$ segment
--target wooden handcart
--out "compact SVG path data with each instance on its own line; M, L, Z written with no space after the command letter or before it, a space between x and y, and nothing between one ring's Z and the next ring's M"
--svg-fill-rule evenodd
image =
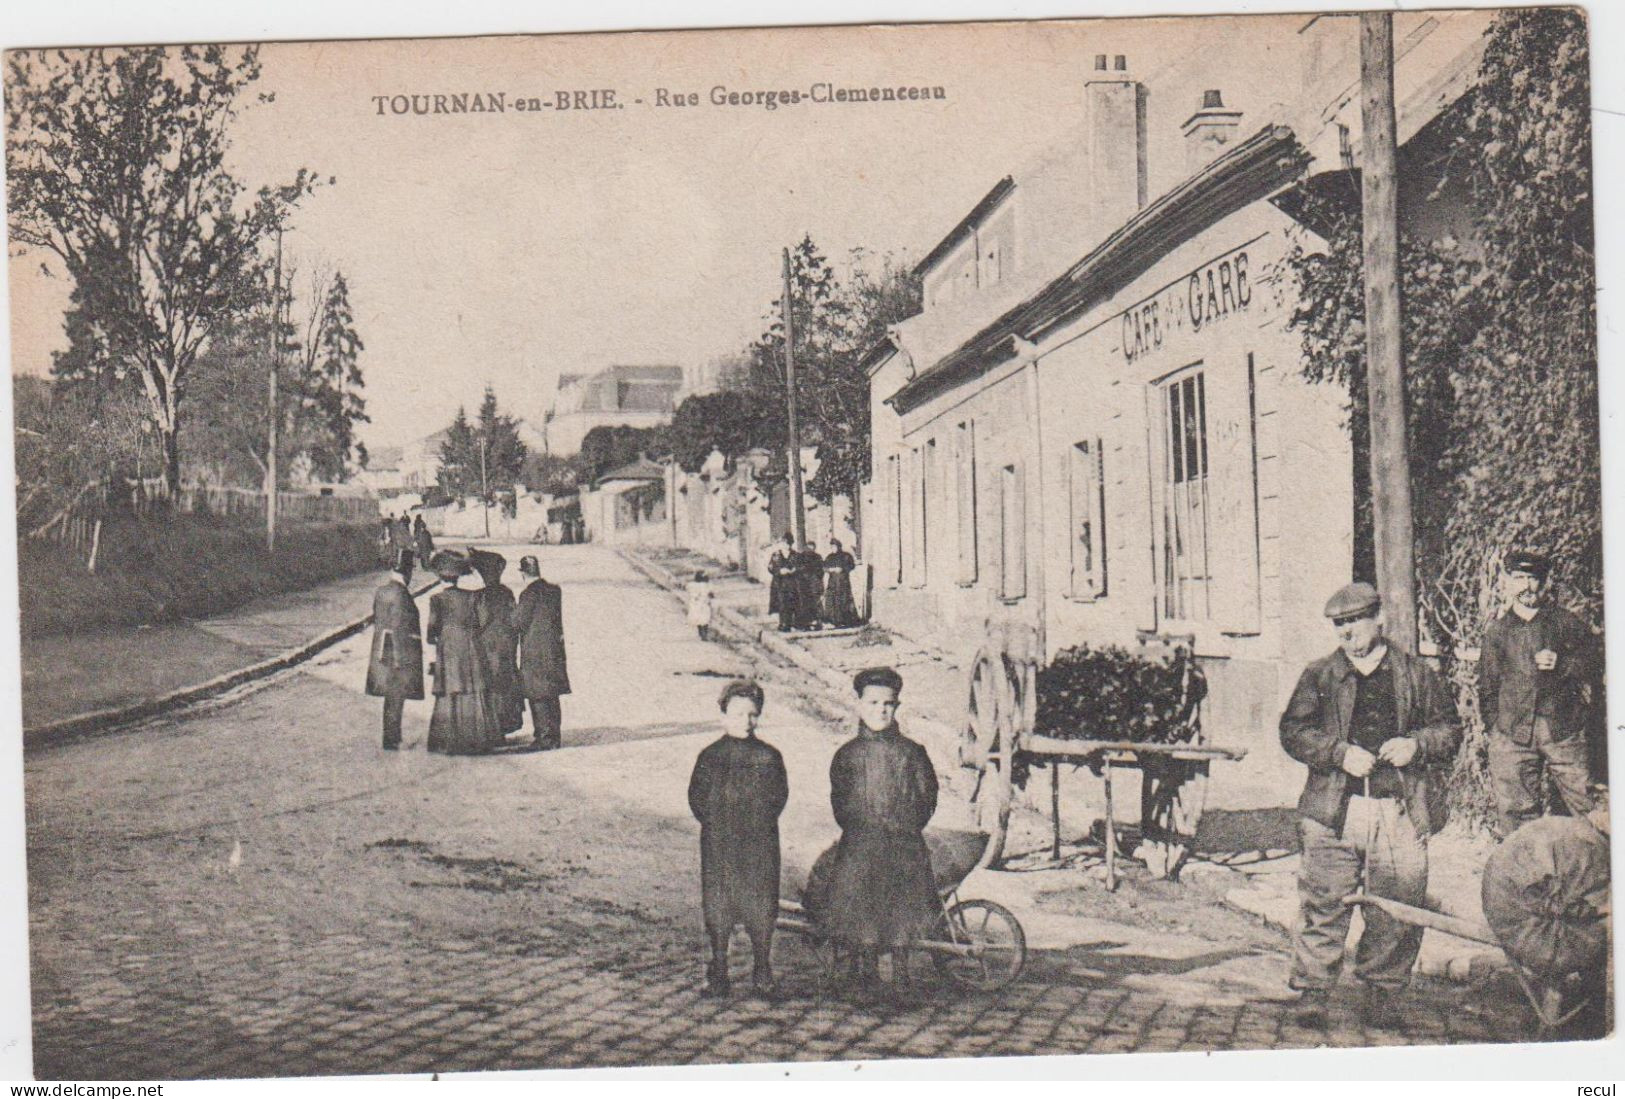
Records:
M980 827L991 835L982 865L997 868L1003 864L1017 768L1049 767L1051 771L1052 856L1060 858L1060 772L1062 765L1086 766L1102 776L1104 788L1104 845L1107 888L1115 891L1118 882L1115 771L1125 768L1141 771L1142 848L1153 873L1162 878L1176 878L1189 854L1204 806L1210 764L1215 760L1240 760L1246 752L1204 743L1196 706L1190 708L1186 738L1174 743L1063 739L1036 734L1037 671L1042 655L1033 630L993 630L972 663L969 680L967 718L961 748L961 764L978 771L974 795Z

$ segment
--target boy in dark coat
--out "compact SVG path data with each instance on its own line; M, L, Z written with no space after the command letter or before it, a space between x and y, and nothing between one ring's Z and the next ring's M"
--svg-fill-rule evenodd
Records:
M734 925L743 923L753 949L753 985L758 993L771 999L777 992L771 969L771 940L777 914L780 878L779 816L788 798L787 776L780 752L756 737L755 730L764 702L764 692L754 681L734 681L725 688L720 698L725 735L705 748L696 761L688 789L689 807L701 824L701 874L703 915L711 951L704 996L724 996L731 990L726 956Z
M859 734L836 751L830 770L832 809L842 830L828 890L823 924L830 937L849 951L859 993L872 994L879 980L878 954L904 952L915 938L928 931L941 912L923 832L936 807L939 781L924 747L900 733L895 718L903 678L892 668L872 668L859 672L853 682L859 701ZM895 980L906 982L906 963L894 966Z
M376 591L373 604L373 635L365 691L369 696L384 697L383 739L382 748L395 751L400 747L404 701L424 699L423 651L419 613L410 591L410 581L414 564L411 550L398 553L391 576Z

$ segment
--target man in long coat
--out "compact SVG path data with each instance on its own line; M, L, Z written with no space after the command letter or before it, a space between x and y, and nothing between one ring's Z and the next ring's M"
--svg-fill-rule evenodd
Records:
M860 994L872 993L879 981L878 954L904 952L913 940L929 930L941 912L923 832L937 805L938 779L924 747L900 733L895 720L903 678L892 668L869 668L854 677L860 720L858 735L837 750L830 771L832 809L842 832L836 852L823 913L825 931L848 951ZM893 966L897 981L906 981L906 962Z
M753 681L734 681L725 688L720 698L725 735L701 751L692 773L688 793L690 809L701 824L701 876L703 916L711 951L704 995L721 996L729 993L728 948L734 926L743 924L751 943L753 955L753 984L759 994L772 998L777 992L771 972L771 942L778 909L780 862L778 819L788 798L787 775L780 751L756 737L755 731L765 698L761 687Z
M782 632L790 631L797 617L797 598L800 592L796 582L797 566L797 557L792 534L786 533L782 545L776 545L768 561L770 577L769 615L778 615L778 629Z
M796 590L795 605L792 617L795 629L816 629L820 624L824 588L823 559L807 542L802 542L793 556L794 573L793 586Z
M433 559L435 548L433 538L421 514L414 517L413 530L413 538L417 561L426 564Z
M365 691L369 696L384 697L383 736L382 748L395 751L400 747L405 700L424 699L423 648L419 613L409 588L414 565L412 552L403 550L398 556L390 576L375 592L373 604L373 633Z
M530 707L533 722L534 746L540 749L560 748L562 718L560 697L571 692L568 675L562 615L562 592L560 587L540 577L537 557L527 555L520 561L520 573L530 580L519 596L515 622L519 648L519 686Z
M822 614L824 621L838 628L859 625L851 582L851 574L856 566L855 559L844 548L839 540L831 539L833 550L823 561L824 586Z
M1512 604L1485 629L1479 672L1480 710L1490 734L1489 771L1498 814L1497 830L1503 839L1539 813L1543 763L1570 815L1584 817L1592 808L1588 751L1585 730L1591 684L1597 680L1597 647L1591 630L1569 611L1545 599L1549 563L1543 555L1522 551L1507 555L1503 578Z

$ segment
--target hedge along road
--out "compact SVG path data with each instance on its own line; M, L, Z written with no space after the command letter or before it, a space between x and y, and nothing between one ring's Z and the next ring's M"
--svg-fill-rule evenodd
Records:
M1283 1019L1279 940L1233 916L1210 913L1202 931L1172 929L1151 912L1090 913L1076 881L1036 874L974 876L966 891L1015 906L1036 952L1028 975L999 997L939 996L913 1008L860 1009L819 997L817 963L799 942L781 940L777 962L791 998L783 1005L702 1002L697 830L684 799L693 756L717 733L715 700L724 678L750 669L745 653L697 641L678 604L601 547L542 548L543 572L563 584L574 693L565 700L565 751L448 759L424 753L429 703L408 707L405 751L380 751L380 703L362 695L366 635L342 643L236 703L32 753L26 758L36 1074L85 1078L381 1072L662 1062L1186 1048L1404 1040L1363 1034L1346 1017L1331 1035L1294 1032ZM785 751L793 794L783 822L786 880L799 884L813 857L835 837L826 778L830 756L848 730L795 705L783 673L764 668L770 699L761 734ZM1475 1008L1417 997L1415 1040L1511 1037ZM962 824L962 807L946 801L935 823Z

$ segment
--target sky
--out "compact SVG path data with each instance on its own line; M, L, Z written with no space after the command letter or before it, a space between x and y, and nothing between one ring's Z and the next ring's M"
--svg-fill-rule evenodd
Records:
M763 330L763 316L777 295L781 249L808 233L832 257L856 247L917 261L1000 179L1069 139L1083 119L1083 90L1096 54L1122 55L1148 88L1149 188L1154 197L1184 176L1180 127L1209 87L1259 125L1298 76L1306 16L1280 16L603 34L266 44L260 88L275 102L246 107L233 129L230 168L252 187L288 179L302 166L336 179L304 202L285 241L291 264L341 269L351 287L371 421L359 434L370 449L407 442L444 426L460 404L475 406L489 383L503 406L539 424L561 373L584 373L617 363L672 363L692 368L739 349ZM12 253L13 369L44 374L61 339L66 283L39 275L39 255ZM822 81L838 87L909 85L944 88L942 100L778 107L712 105L712 90L808 89ZM396 115L375 96L507 92L507 113ZM612 88L618 109L516 111L514 99ZM699 94L698 106L656 106L659 91ZM1348 50L1358 50L1354 20L1346 20Z

